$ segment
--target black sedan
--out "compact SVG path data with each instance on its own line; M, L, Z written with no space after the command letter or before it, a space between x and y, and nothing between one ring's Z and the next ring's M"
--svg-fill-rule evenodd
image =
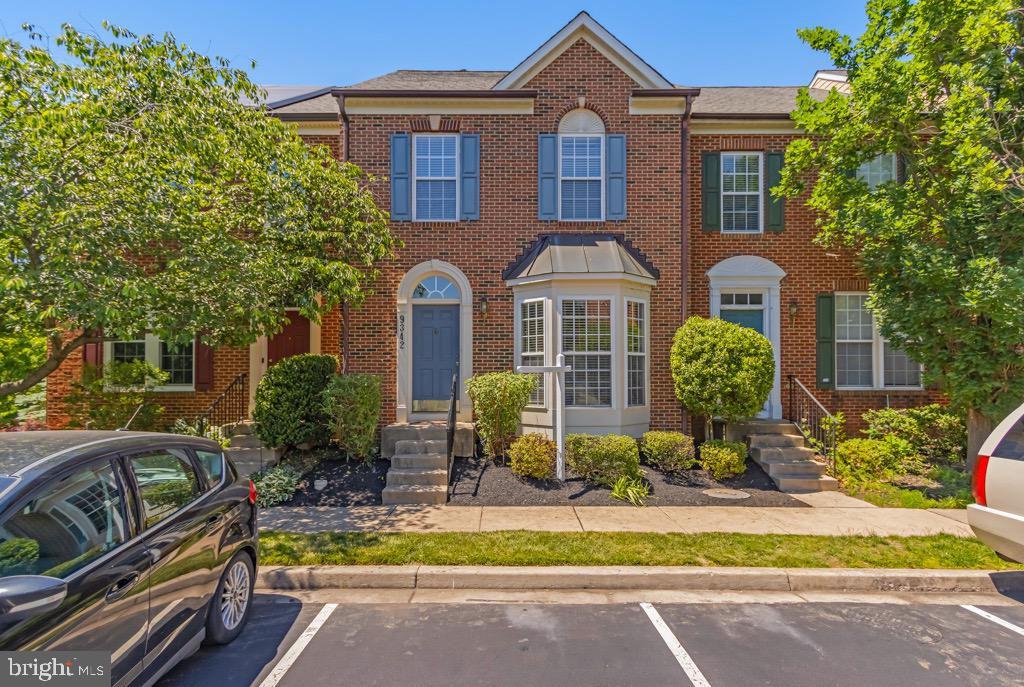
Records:
M140 432L56 431L46 432L0 433L0 650L102 651L111 653L111 685L150 685L203 642L228 643L240 633L250 612L258 548L255 499L252 483L240 477L217 443L200 438Z

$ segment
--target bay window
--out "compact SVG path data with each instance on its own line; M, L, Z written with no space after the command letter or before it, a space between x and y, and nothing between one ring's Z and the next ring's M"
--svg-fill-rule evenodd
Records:
M520 364L524 366L543 366L545 362L545 327L544 300L539 299L522 302L520 308ZM538 373L534 375L536 382L529 401L529 406L540 407L545 406L545 374Z
M562 303L562 348L566 363L573 370L565 374L565 402L567 407L612 407L612 354L611 301L606 299L564 299Z
M646 404L647 351L646 304L641 301L626 299L626 366L627 406L642 406Z
M836 388L871 389L902 388L921 388L922 374L921 366L915 362L903 351L890 343L880 334L871 311L867 306L867 295L860 293L836 293L835 298Z

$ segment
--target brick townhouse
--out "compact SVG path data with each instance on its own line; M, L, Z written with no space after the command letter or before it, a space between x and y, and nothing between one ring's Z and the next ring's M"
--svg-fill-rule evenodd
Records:
M641 433L649 428L676 429L688 425L672 387L668 356L674 332L688 315L716 316L757 329L772 341L776 354L776 383L762 415L786 417L791 376L801 382L827 409L846 413L852 430L869 407L921 405L936 396L922 386L920 367L882 339L865 304L866 283L849 255L814 244L815 218L802 199L775 201L768 191L778 181L786 145L801 134L790 119L799 87L686 87L675 85L587 14L582 12L510 71L397 71L347 87L269 87L267 106L272 115L295 124L303 137L379 177L375 190L404 246L386 265L365 305L346 314L332 312L317 325L294 313L284 332L241 349L194 347L172 352L153 337L92 345L52 376L48 385L49 423L59 427L66 419L61 400L83 364L144 357L172 373L161 399L171 417L201 413L234 380L250 397L267 366L294 352L348 353L348 370L381 375L384 425L443 417L456 361L461 377L524 365L551 364L561 352L572 366L564 392L567 431ZM526 428L551 427L554 390L540 386L523 418ZM893 157L881 157L857 170L872 185L894 178L899 171ZM813 75L811 94L845 87L843 73L825 70ZM461 385L460 418L469 420L471 406Z

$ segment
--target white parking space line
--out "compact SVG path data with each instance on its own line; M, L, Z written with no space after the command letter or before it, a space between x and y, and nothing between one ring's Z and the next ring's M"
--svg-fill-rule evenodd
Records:
M292 645L264 680L260 683L260 687L276 687L286 673L298 658L302 652L336 608L337 603L326 604Z
M652 604L644 602L641 606L685 673L693 687L710 687L710 684L684 648Z
M988 612L971 605L961 605L961 607L1005 628L1024 637L1024 628L1023 628L1003 619Z

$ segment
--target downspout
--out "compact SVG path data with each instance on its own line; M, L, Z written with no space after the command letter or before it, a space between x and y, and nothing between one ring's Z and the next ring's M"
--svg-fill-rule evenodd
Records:
M680 176L680 327L685 321L688 314L688 270L689 248L689 150L690 124L692 105L692 96L686 95L685 100L684 112L681 119L680 152L681 159ZM688 429L689 421L687 412L684 407L681 412L681 429L685 434Z
M341 305L341 333L342 355L341 373L346 375L349 371L350 351L349 333L350 329L350 304L344 301ZM344 95L336 94L336 99L339 111L339 123L341 130L341 142L342 146L341 157L343 163L349 162L350 152L349 119L345 107L345 100Z

